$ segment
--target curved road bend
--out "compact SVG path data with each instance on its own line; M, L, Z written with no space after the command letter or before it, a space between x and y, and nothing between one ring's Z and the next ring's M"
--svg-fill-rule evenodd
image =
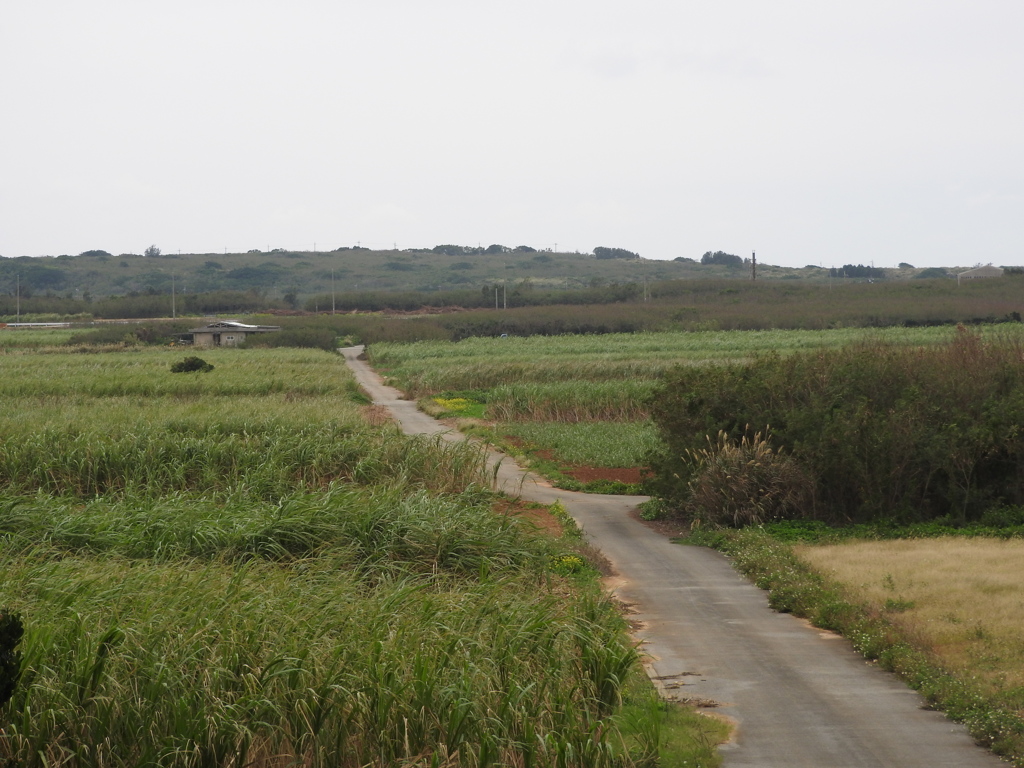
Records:
M650 659L647 671L669 698L715 704L718 712L736 723L734 738L720 749L727 768L991 768L1006 764L973 743L964 728L925 708L922 698L891 675L865 662L843 639L811 627L794 616L772 612L763 592L738 575L725 557L709 549L674 545L628 515L646 497L589 495L555 489L516 465L512 459L492 452L499 488L545 505L561 499L593 544L610 559L619 577L615 589L617 596L633 606L642 628L636 633ZM341 350L347 362L374 403L389 408L405 433L439 434L444 440L464 438L416 409L415 403L401 399L401 393L387 386L358 356L362 347Z

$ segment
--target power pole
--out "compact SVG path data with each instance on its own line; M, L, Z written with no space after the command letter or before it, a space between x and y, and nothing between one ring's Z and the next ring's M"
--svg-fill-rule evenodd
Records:
M336 314L335 289L335 272L332 268L332 315Z
M757 266L756 257L756 252L752 252L752 258L751 262L752 266L752 281L756 281L756 264Z

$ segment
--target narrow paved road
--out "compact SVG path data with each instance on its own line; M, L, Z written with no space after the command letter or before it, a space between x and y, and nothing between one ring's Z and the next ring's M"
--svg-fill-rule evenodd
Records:
M923 708L923 700L894 677L865 662L843 639L769 608L764 593L738 575L725 557L710 549L674 545L628 515L644 497L591 495L558 490L517 466L512 459L491 453L500 489L543 504L561 500L595 546L610 559L619 577L614 588L618 597L634 607L642 628L637 634L651 660L648 672L668 697L717 703L716 711L736 723L735 737L721 749L727 768L991 768L1006 764L974 744L964 729L938 713ZM375 403L388 408L406 433L440 434L444 440L460 440L462 436L422 413L358 359L361 347L341 350L359 382Z

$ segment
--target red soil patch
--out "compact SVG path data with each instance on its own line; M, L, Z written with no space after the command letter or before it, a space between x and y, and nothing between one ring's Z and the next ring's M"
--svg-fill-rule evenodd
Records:
M616 481L631 484L639 484L647 474L646 469L637 467L595 467L564 464L550 449L542 449L531 452L542 460L551 462L557 465L562 473L579 482L585 483L599 480ZM505 435L505 439L511 444L522 449L527 446L526 442L517 437Z

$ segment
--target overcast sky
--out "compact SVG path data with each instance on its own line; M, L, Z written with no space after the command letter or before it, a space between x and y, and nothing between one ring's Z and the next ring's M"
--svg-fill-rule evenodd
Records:
M931 266L1024 263L1024 7L1022 0L860 0L855 3L785 0L650 1L594 0L174 0L6 0L0 17L0 255L76 254L87 249L140 253L152 243L169 252L215 252L273 248L330 250L342 245L401 248L498 243L589 252L597 245L623 247L660 260L721 250L784 266L860 264Z

